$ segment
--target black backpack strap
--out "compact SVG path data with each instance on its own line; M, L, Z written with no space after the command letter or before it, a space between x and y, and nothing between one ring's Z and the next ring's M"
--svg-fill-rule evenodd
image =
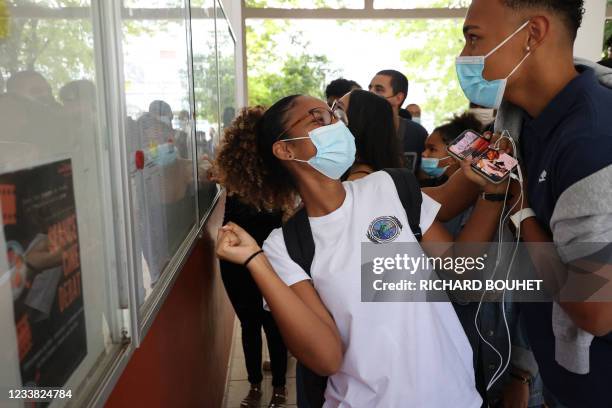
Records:
M310 225L307 214L306 209L303 207L295 214L283 225L282 230L285 243L288 253L292 260L296 263L311 277L311 267L315 251L315 246Z
M285 244L290 258L297 264L311 277L311 267L315 251L315 246L311 228L305 208L302 208L285 223L282 228ZM324 400L324 394L327 383L327 377L321 377L303 365L298 361L302 384L301 384L305 397L308 402L310 408L319 408L323 406Z
M399 168L389 168L383 170L390 175L394 182L399 196L406 213L410 227L419 243L422 238L422 232L420 227L420 223L422 199L422 195L420 187L415 175L407 169Z

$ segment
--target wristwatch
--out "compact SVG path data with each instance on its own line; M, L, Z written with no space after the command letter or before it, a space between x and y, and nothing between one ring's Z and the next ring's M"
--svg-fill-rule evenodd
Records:
M517 230L519 229L521 222L529 218L534 217L536 216L535 212L530 208L524 208L516 213L510 217L510 219Z
M509 201L513 198L512 194L507 194L509 195L503 194L499 194L482 192L481 197L483 200L495 202L502 202L507 200Z

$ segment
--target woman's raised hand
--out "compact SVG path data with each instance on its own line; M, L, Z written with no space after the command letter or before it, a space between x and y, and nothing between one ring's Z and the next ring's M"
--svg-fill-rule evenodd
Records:
M253 237L252 237L243 229L239 226L231 222L219 229L216 248L216 252L218 257L224 260L235 263L240 264L244 263L249 257L261 249Z

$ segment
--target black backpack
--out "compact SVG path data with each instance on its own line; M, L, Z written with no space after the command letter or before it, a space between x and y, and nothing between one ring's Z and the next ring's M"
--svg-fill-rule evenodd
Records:
M315 246L306 210L302 208L284 224L282 228L285 244L290 257L296 263L311 277L311 266L315 251ZM422 235L420 227L420 218L422 199L420 187L414 174L408 169L395 168L383 170L391 176L395 184L400 199L405 210L410 227L418 241L421 241ZM324 393L327 383L327 377L320 376L310 370L298 361L302 374L302 382L306 398L310 408L321 408L324 402Z

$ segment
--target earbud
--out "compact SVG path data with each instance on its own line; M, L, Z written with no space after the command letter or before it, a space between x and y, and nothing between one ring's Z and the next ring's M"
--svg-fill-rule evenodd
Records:
M531 50L530 46L528 45L527 44L526 51L528 52L532 51Z

